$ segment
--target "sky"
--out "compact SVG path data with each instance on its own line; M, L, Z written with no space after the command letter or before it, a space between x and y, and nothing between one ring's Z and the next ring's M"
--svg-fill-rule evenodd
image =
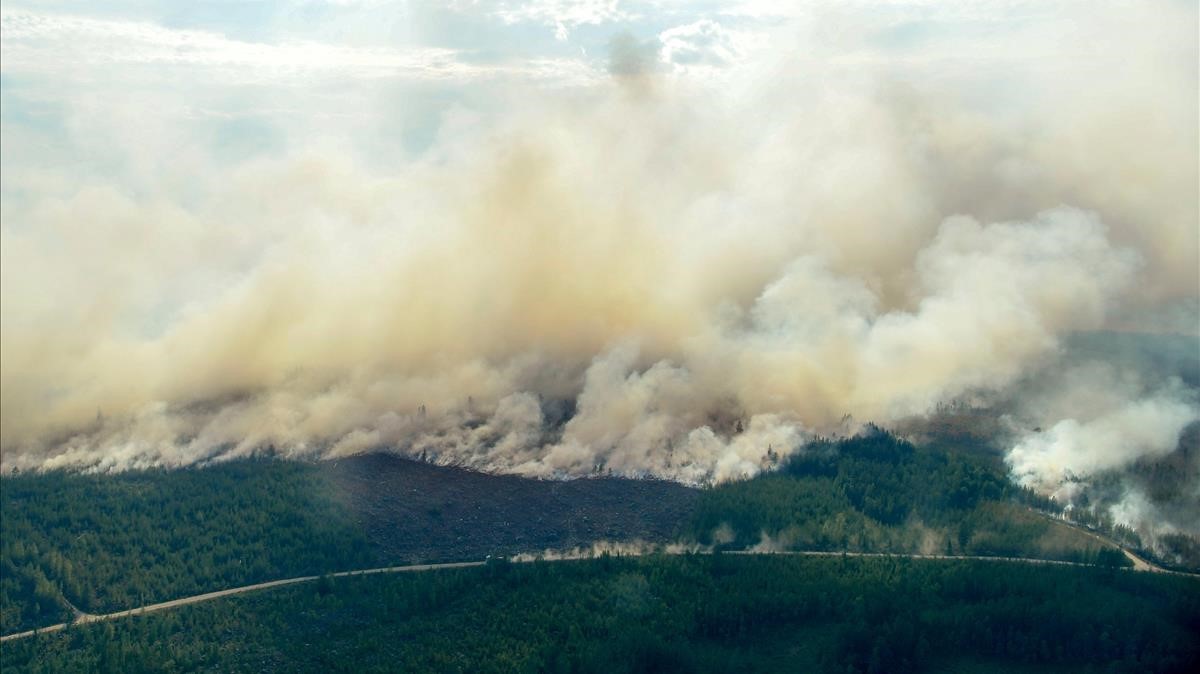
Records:
M537 477L585 475L598 467L696 482L746 477L762 469L769 448L798 452L813 435L920 416L948 403L995 404L1034 386L1038 403L1011 407L1009 460L1015 480L1068 499L1084 480L1173 452L1183 428L1200 417L1195 390L1177 377L1068 358L1065 344L1080 330L1200 335L1197 5L1193 2L818 0L803 2L393 2L347 0L256 2L4 2L0 6L0 463L3 467L107 470L194 463L274 449L290 456L327 456L384 448ZM1154 505L1134 490L1118 498L1128 518L1155 518ZM1193 495L1179 510L1186 521L1200 506Z
M51 180L68 190L101 175L129 190L181 189L182 173L207 165L224 166L251 158L286 156L315 146L334 146L369 162L400 162L429 150L444 122L465 111L485 115L515 104L521 89L582 89L608 78L609 42L618 34L646 43L658 69L694 78L769 77L784 57L842 63L857 73L883 63L896 70L908 64L929 78L971 80L980 68L1008 73L966 93L984 103L1026 83L1026 69L1062 68L1083 60L1094 60L1096 69L1122 64L1119 45L1094 41L1068 19L1089 3L1000 1L990 2L619 2L615 1L455 2L300 1L262 2L23 2L4 2L3 127L8 143L4 151L4 194L14 205ZM1041 30L1048 38L1014 53L1008 40L1026 41Z

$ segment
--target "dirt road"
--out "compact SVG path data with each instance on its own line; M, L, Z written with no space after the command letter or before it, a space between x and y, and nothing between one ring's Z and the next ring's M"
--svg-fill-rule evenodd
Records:
M1082 533L1102 542L1117 548L1132 562L1134 570L1194 577L1200 576L1199 574L1169 569L1164 568L1136 554L1116 541L1099 532L1077 523L1050 513L1030 507L1029 511L1058 523L1068 526Z
M1 636L1 642L64 630L70 625L100 622L164 610L224 597L277 587L314 581L322 577L313 575L272 581L211 592L107 614L91 614L79 612L72 623L62 623L38 629ZM966 560L1013 563L1086 567L1094 565L1077 562L1013 557L960 556L859 552L746 550L742 551L730 551L723 554L750 555L765 555L772 554L796 556L844 557L865 557L934 560ZM329 577L342 577L377 574L430 571L483 566L487 561L475 561L387 567L332 573ZM1158 568L1125 551L1135 565L1134 570L1178 573ZM565 561L585 558L563 556L546 561Z
M1 636L0 642L60 631L72 624L84 624L117 619L135 615L140 615L206 601L222 597L282 586L314 581L321 576L303 576L260 583L206 593L106 614L91 614L76 610L76 618L70 623L62 623L38 629ZM465 562L387 567L327 574L332 577L341 577L388 573L414 572L482 566L484 561Z

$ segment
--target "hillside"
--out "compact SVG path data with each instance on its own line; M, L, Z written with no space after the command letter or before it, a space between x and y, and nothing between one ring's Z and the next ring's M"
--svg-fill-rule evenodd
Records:
M61 597L85 612L106 612L222 588L284 577L413 562L449 561L589 544L597 540L671 541L692 512L699 493L674 483L602 477L564 482L540 481L432 465L388 455L368 455L331 462L304 463L269 459L241 460L194 469L134 471L112 475L83 475L58 472L4 477L0 483L0 631L6 633L59 622L71 616Z
M742 548L1033 557L1118 565L1126 562L1111 546L1032 510L1039 501L1008 483L996 462L975 453L920 448L881 431L846 440L817 443L772 473L699 491L670 482L601 477L568 481L547 481L481 473L380 454L312 463L255 458L178 471L136 471L112 475L32 474L3 478L0 560L0 615L4 634L60 622L71 617L69 605L90 613L109 612L224 588L287 577L418 562L469 560L588 546L597 541L686 544Z

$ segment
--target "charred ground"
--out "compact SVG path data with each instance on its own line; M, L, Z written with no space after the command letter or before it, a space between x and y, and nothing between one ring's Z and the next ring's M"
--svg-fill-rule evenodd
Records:
M412 562L435 560L480 559L484 556L587 546L599 540L661 542L673 539L691 516L700 497L699 491L670 481L638 480L604 476L564 481L533 480L510 475L495 475L436 465L385 454L371 454L318 464L329 490L329 497L344 507L380 555L387 559Z

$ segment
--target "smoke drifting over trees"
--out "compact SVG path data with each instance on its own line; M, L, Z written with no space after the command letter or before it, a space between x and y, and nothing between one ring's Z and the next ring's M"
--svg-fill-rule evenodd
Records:
M848 10L826 10L771 34L771 50L746 50L727 71L688 70L631 36L614 40L613 64L592 82L560 87L525 87L484 116L459 106L446 111L429 150L401 161L368 161L335 145L312 143L280 157L222 164L189 186L125 186L103 179L26 181L3 215L3 467L111 469L192 463L265 451L321 457L384 448L487 469L542 476L576 476L602 470L699 482L751 476L817 434L852 430L844 418L885 423L961 400L1018 400L1037 372L1063 372L1061 386L1036 386L1041 406L1009 409L1017 436L1007 457L1019 482L1066 499L1080 480L1174 452L1184 427L1200 416L1195 387L1172 372L1146 377L1113 366L1071 366L1064 340L1077 331L1108 329L1196 333L1198 296L1196 8L1175 3L1151 11L1085 3L973 45L939 43L880 54L878 28ZM1121 44L1120 54L1099 53L1102 44Z

